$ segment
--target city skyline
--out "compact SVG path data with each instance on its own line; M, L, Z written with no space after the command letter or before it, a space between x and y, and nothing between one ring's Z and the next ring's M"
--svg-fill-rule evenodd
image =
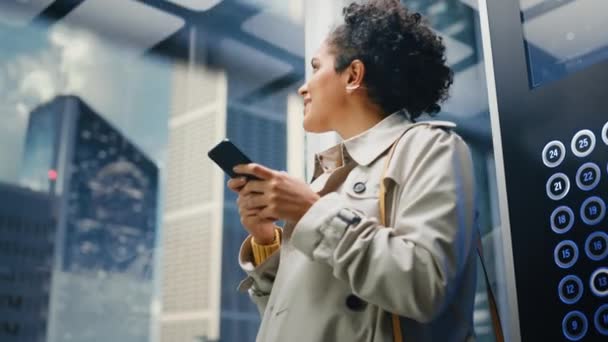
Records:
M32 334L37 333L37 339L52 342L87 339L89 341L122 340L150 342L154 293L154 268L157 235L158 169L143 153L79 98L74 96L60 96L36 108L30 116L23 157L22 185L37 184L36 191L23 188L22 193L32 193L46 200L53 211L54 224L52 232L40 237L49 247L43 247L20 221L11 220L2 228L14 234L3 234L4 243L15 247L4 249L8 252L14 251L20 259L11 258L3 259L2 269L14 273L17 265L22 265L19 272L27 271L30 275L42 272L49 275L46 281L38 282L39 289L32 288L29 294L17 297L24 308L40 307L41 313L35 316L44 320L34 332L30 323L12 325L14 332L9 341L32 341ZM23 200L19 210L7 208L12 214L23 212L23 223L44 213L33 200ZM8 313L7 322L13 321L20 322L16 313ZM3 207L15 195L3 199ZM27 208L36 208L36 211L27 213ZM22 287L12 287L18 294ZM30 263L35 259L42 267Z

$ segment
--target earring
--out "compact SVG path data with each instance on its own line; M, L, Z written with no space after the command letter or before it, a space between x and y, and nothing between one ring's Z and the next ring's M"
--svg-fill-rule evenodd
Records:
M358 86L360 85L348 85L347 87L346 85L346 90L355 90L360 87Z

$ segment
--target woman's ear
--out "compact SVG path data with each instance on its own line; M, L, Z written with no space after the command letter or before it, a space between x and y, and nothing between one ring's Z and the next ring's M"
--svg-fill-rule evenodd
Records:
M353 90L359 88L363 83L364 76L365 72L365 66L361 60L355 58L351 63L347 70L348 74L348 77L346 89L349 90Z

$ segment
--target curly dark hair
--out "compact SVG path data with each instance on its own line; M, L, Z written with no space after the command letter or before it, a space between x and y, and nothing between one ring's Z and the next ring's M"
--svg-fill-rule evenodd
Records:
M453 71L446 65L445 48L441 37L437 35L422 21L420 13L412 13L397 0L371 0L363 4L353 3L343 9L344 23L334 29L327 39L332 52L335 56L335 71L341 73L356 59L362 60L366 70L363 82L367 88L371 100L382 108L387 113L392 113L405 108L413 120L423 113L434 114L441 110L439 103L444 101L449 97L448 90L453 82Z

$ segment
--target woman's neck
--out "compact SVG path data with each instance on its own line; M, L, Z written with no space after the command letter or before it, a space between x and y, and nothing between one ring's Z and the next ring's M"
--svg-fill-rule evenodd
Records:
M385 118L385 114L378 106L372 105L366 106L354 106L348 110L348 117L344 120L336 125L337 126L335 130L344 141L358 135L368 130L373 127Z

